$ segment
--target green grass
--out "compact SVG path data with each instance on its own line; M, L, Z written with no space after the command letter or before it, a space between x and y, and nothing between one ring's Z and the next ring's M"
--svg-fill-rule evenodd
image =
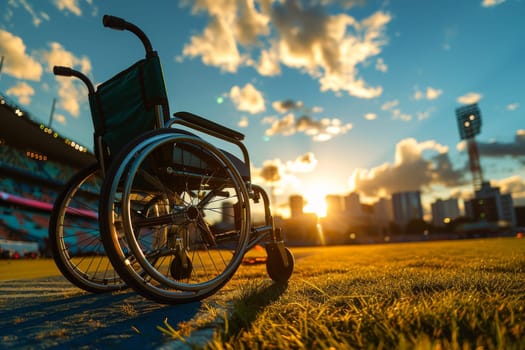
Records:
M305 248L293 249L297 259L295 271L287 286L274 284L268 279L264 265L242 266L231 281L217 294L203 301L201 316L184 323L170 325L168 320L158 328L165 334L194 348L227 349L525 349L525 239L509 238L421 243ZM31 260L0 260L0 280L26 279L61 275L51 259ZM123 308L122 312L133 315L135 310Z
M187 339L188 344L196 348L221 349L477 349L525 349L525 240L513 238L441 242L295 249L297 257L295 273L287 286L274 285L268 280L263 266L242 267L227 287L233 295L233 299L224 304L211 298L203 305L223 319L222 325L216 329L211 340L205 344L192 344L187 336L197 329L217 327L214 320L192 327L188 324L170 325L167 321L163 327L165 333L177 339Z

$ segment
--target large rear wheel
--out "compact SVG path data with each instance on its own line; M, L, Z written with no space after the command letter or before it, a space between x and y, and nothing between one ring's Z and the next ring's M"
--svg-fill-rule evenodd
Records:
M146 297L162 303L178 303L199 300L216 292L231 278L241 262L246 247L250 222L249 200L247 190L239 173L228 156L202 139L167 129L153 131L133 142L115 160L109 170L101 194L100 210L104 244L115 268L131 287Z
M97 293L111 291L123 288L125 284L114 269L106 255L99 232L98 215L98 203L102 182L101 172L97 162L81 170L66 184L63 190L56 199L50 218L49 229L49 243L51 247L56 265L64 276L75 285L87 291Z

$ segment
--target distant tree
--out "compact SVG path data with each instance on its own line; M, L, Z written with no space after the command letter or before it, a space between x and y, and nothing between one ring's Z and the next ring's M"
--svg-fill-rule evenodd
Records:
M421 219L411 219L407 224L405 228L405 232L408 234L422 234L430 229L430 225L428 223Z
M399 225L394 222L390 222L389 225L390 231L392 235L400 235L402 233L402 229Z
M449 225L450 231L452 232L456 232L458 227L462 225L462 224L475 222L475 220L471 218L465 216L461 216L452 220Z

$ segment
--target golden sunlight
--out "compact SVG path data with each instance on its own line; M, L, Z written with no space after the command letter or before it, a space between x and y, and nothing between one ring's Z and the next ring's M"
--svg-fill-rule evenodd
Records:
M303 210L306 213L313 213L320 217L326 217L327 206L326 203L326 196L327 194L324 189L314 187L310 190L305 190L304 197L306 204Z

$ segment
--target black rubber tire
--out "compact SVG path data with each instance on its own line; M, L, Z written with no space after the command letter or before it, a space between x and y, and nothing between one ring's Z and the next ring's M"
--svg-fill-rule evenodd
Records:
M288 266L284 266L284 263L277 248L268 251L268 256L266 264L267 273L272 280L279 283L284 283L288 281L292 274L294 269L295 260L293 254L289 248L284 247L287 257L288 262Z
M83 192L80 188L84 183L96 177L101 182L100 169L97 162L79 171L67 182L62 191L56 198L50 217L48 233L49 243L55 263L65 278L78 287L89 292L98 293L109 292L126 288L125 284L114 270L109 261L104 261L105 251L100 238L98 221L93 221L91 226L86 227L86 223L70 225L70 221L77 217L73 212L75 208L97 212L98 210L97 203L82 201L78 193ZM78 230L86 230L83 235L84 246L89 244L94 255L88 255L81 258L75 258L74 249L81 249L66 242L66 236L65 229L70 226ZM71 202L76 205L70 207Z
M118 234L114 230L112 222L113 216L110 200L112 189L112 182L117 181L125 176L129 176L127 167L123 163L130 164L134 162L135 157L129 158L128 155L132 153L138 154L158 141L148 141L152 138L165 140L177 133L175 129L159 129L147 132L131 142L114 158L105 178L113 180L104 183L101 193L100 210L100 221L103 242L109 257L115 268L130 287L143 296L159 303L168 304L177 304L197 301L214 294L228 282L242 261L242 251L237 253L237 262L229 272L222 275L218 283L212 286L193 291L172 288L160 284L138 264L132 266L128 263L128 259L123 253L122 246L118 239ZM181 140L190 138L195 136L183 134ZM249 200L245 189L245 202ZM240 175L236 174L240 182ZM229 168L233 167L230 161ZM118 174L123 171L122 175Z

